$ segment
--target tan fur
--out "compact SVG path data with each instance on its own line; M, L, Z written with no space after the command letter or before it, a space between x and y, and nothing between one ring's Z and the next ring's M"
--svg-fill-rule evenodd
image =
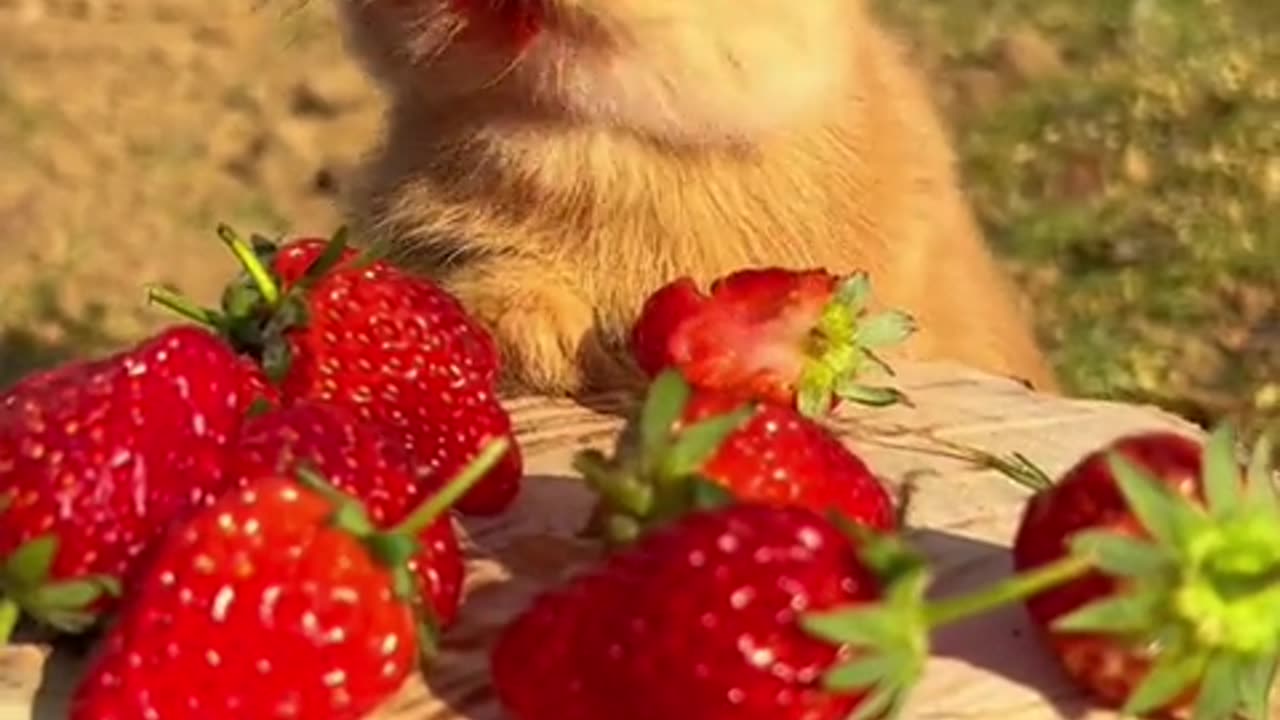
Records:
M914 313L921 328L900 356L953 359L1053 390L1057 386L1032 338L1016 296L988 253L958 185L949 143L918 78L909 71L897 46L855 0L560 0L553 6L552 25L518 61L461 33L467 25L440 0L343 0L350 43L391 95L388 133L354 202L355 228L393 246L400 260L439 279L493 330L502 348L510 389L558 393L629 384L636 379L623 350L626 333L645 297L664 282L686 273L703 282L744 266L824 267L837 272L868 269L878 301Z

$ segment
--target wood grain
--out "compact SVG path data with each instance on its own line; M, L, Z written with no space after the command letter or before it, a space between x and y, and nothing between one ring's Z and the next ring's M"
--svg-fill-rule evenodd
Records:
M1009 572L1008 546L1026 491L996 474L947 456L941 441L957 441L998 453L1022 452L1050 473L1060 473L1090 450L1126 433L1161 427L1201 438L1199 428L1153 408L1038 395L1013 382L945 364L903 365L895 383L910 396L915 406L875 410L847 407L834 422L842 438L890 483L912 482L916 487L911 518L914 537L936 562L937 592L952 593L997 579ZM605 397L589 402L595 411L569 401L523 398L508 402L527 458L528 484L514 511L497 520L466 523L463 529L469 557L467 604L460 622L447 639L445 652L425 683L413 681L374 720L503 720L486 679L486 650L496 631L537 592L560 580L589 560L595 549L572 537L583 523L590 500L568 471L571 456L584 446L608 447L620 425L625 399ZM1031 633L1018 607L951 628L940 635L923 684L916 689L906 716L915 720L1046 720L1053 718L1100 720L1116 716L1092 707L1069 687ZM0 719L53 720L65 717L65 698L79 671L75 663L39 647L23 646L0 652Z

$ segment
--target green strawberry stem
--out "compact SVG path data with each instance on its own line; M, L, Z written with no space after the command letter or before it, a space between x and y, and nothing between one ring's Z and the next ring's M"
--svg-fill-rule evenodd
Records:
M510 447L510 441L505 438L496 438L485 445L472 461L452 480L395 526L389 532L404 535L416 535L446 512L493 468Z
M221 330L223 323L222 315L210 309L201 307L174 290L160 286L149 286L147 290L148 300L198 324L213 330Z
M925 622L930 629L935 629L954 622L991 611L996 608L1016 602L1080 577L1095 567L1091 558L1069 555L1061 559L1028 572L1015 575L999 583L963 596L941 600L927 605L925 609Z
M10 640L20 618L21 612L20 606L10 598L0 598L0 645L7 644Z
M232 228L224 223L218 225L217 232L220 238L234 255L251 278L268 306L274 307L280 303L281 293L278 285L255 251L251 244L246 241Z

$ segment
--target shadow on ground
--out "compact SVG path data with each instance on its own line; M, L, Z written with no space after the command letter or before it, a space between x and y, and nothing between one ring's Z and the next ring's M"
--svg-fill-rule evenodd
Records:
M21 325L0 326L0 389L7 388L30 373L76 359L98 355L119 345L122 341L101 330L107 313L105 306L93 304L80 313L69 312L57 298L52 288L38 290L34 298L34 312L23 320Z

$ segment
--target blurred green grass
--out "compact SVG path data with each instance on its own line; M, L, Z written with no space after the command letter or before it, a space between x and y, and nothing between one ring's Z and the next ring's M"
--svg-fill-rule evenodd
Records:
M1201 423L1228 417L1254 430L1280 417L1280 90L1280 4L1238 0L879 0L885 15L905 33L929 68L956 135L967 185L991 241L1015 269L1034 298L1040 334L1072 393L1159 404Z

